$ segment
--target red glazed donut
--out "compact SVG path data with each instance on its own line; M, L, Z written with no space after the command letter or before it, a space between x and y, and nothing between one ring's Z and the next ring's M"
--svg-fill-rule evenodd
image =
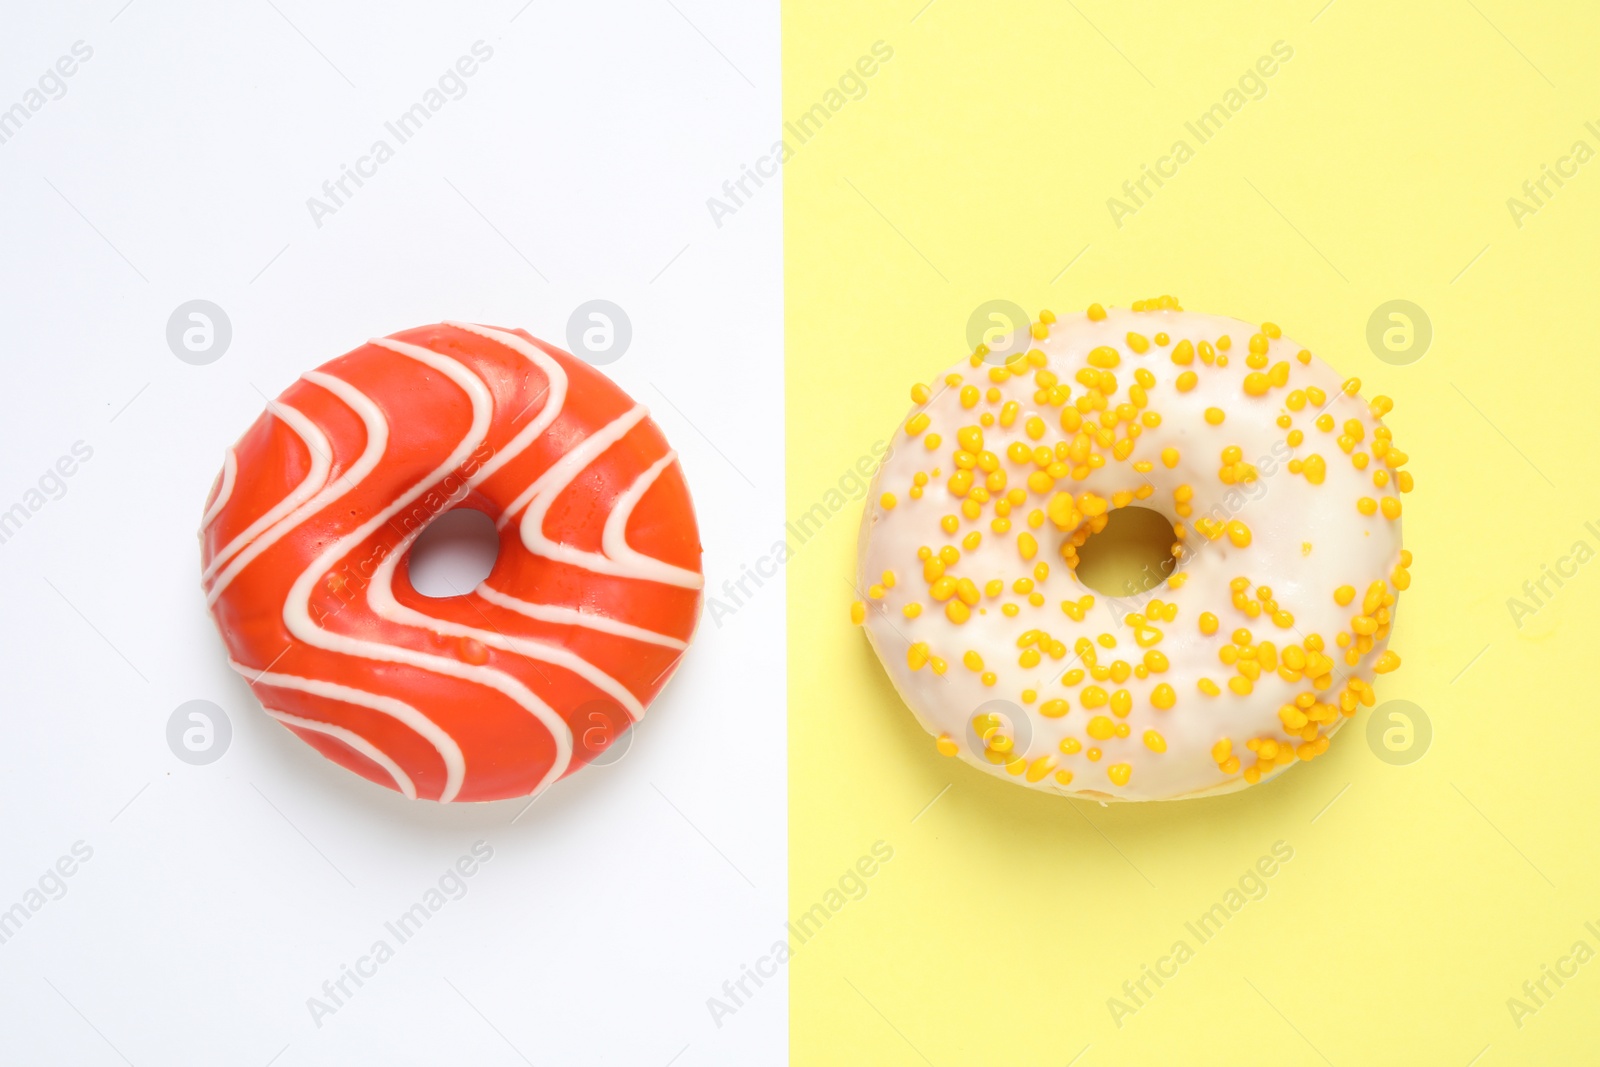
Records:
M675 668L696 626L703 584L697 523L677 458L644 408L592 367L521 332L450 322L379 338L306 374L274 401L227 454L202 519L203 586L233 663L269 712L330 760L408 796L447 801L486 801L533 794L594 758L642 714ZM409 582L407 550L432 519L458 506L485 512L500 528L499 554L488 579L464 595L429 599Z

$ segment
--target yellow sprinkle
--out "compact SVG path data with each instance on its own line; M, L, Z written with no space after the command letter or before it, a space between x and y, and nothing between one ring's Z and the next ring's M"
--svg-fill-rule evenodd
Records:
M952 757L958 754L958 746L954 739L947 733L942 733L936 741L936 748L939 753L947 757Z
M1025 776L1028 781L1037 782L1043 779L1055 766L1055 758L1047 754L1035 759L1027 768Z
M1104 308L1098 303L1092 303L1087 310L1087 315L1090 320L1095 321L1100 321L1105 319L1107 314Z
M1206 409L1204 416L1206 422L1212 425L1220 425L1225 419L1225 413L1219 408L1211 407Z
M1124 763L1119 763L1108 766L1107 773L1111 782L1119 787L1126 786L1130 780L1132 769L1130 764Z
M863 602L858 600L852 603L850 612L852 623L858 625L864 622L866 615L866 606Z
M1164 737L1158 731L1152 730L1147 730L1143 736L1143 740L1147 748L1156 753L1162 753L1166 751L1167 747Z

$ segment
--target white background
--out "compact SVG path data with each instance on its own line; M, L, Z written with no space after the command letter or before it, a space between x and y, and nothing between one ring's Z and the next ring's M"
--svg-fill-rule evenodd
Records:
M226 661L200 595L196 526L225 447L297 375L379 334L452 317L524 328L563 347L570 311L597 296L627 309L633 347L606 371L651 410L681 455L702 523L709 592L768 549L782 523L780 190L774 181L718 228L705 201L770 145L778 114L778 5L721 0L644 0L624 5L529 3L315 5L299 0L15 6L0 44L0 108L10 107L79 39L94 55L0 150L1 512L81 439L94 455L0 550L0 646L6 686L0 743L0 911L12 905L78 840L94 855L0 950L0 1062L96 1064L767 1064L786 1058L787 989L781 975L718 1029L705 1001L782 934L786 871L782 587L772 583L720 629L707 618L684 664L618 764L581 771L535 803L448 807L408 801L331 765L266 717ZM315 227L305 201L359 156L479 38L494 58L339 211ZM346 1005L316 1027L305 1002L361 955L480 838L495 855ZM194 297L217 302L232 320L232 347L208 367L181 363L165 342L168 315ZM167 718L190 699L215 701L232 722L232 744L217 763L191 767L167 748Z

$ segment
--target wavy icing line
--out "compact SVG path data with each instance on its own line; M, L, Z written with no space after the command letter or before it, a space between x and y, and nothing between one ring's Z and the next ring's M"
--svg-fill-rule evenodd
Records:
M338 725L304 718L269 707L264 707L268 714L291 727L333 737L385 769L391 777L399 791L410 799L417 799L416 788L411 779L397 763L375 745L352 730Z
M222 566L278 521L320 490L327 480L331 466L331 446L319 426L296 409L280 402L274 402L268 407L269 412L289 426L307 448L310 458L310 467L306 475L291 493L239 534L213 558L202 574L202 581L210 580Z
M530 553L596 573L651 581L695 590L702 588L704 576L639 553L628 546L624 537L610 537L611 524L628 493L624 493L608 521L601 554L551 541L542 531L549 509L585 468L648 416L648 409L638 404L585 439L539 476L514 502L502 518L502 525L525 507L519 528L521 540ZM624 524L643 493L642 489L625 503ZM661 471L654 468L635 482L647 487ZM611 550L614 543L621 544L620 558L614 557ZM667 464L676 458L671 452L666 460Z
M343 400L362 420L366 430L367 444L356 463L338 479L344 486L326 484L313 496L269 528L237 555L215 580L207 598L208 607L214 603L240 571L289 532L355 487L377 466L387 448L388 426L376 404L362 392L340 379L324 372L310 371L302 379L323 387Z
M563 606L541 604L518 599L490 586L485 581L473 591L489 602L540 622L581 627L610 635L628 638L677 650L688 648L687 642L658 632L619 621L608 616Z
M237 455L233 446L226 448L224 463L216 498L202 517L200 529L202 535L220 513L231 498L237 475Z

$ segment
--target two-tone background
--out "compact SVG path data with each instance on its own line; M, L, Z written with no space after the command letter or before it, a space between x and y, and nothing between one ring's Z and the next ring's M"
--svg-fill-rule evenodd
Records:
M1577 6L1474 0L1122 5L1097 1L732 4L670 0L587 7L519 0L458 6L116 1L13 13L0 44L0 322L0 577L6 693L0 761L0 1061L9 1063L1118 1064L1548 1064L1600 1059L1600 903L1592 668L1600 579L1589 324L1600 207L1600 83L1590 58L1598 22ZM1389 396L1418 481L1404 529L1416 561L1394 638L1405 664L1324 758L1258 791L1185 805L1104 808L1017 791L935 755L847 620L863 478L908 407L907 388L957 359L1000 302L1060 312L1168 292L1192 308L1275 322L1339 369ZM296 375L375 334L455 316L519 326L569 348L610 337L586 353L650 408L681 454L705 529L709 611L687 662L619 761L581 773L534 804L445 809L407 803L324 763L265 718L226 667L200 598L194 525L225 445ZM448 903L330 1012L309 1007L388 935L384 924L436 889ZM471 879L439 880L473 849L493 851ZM391 130L418 103L428 119Z

